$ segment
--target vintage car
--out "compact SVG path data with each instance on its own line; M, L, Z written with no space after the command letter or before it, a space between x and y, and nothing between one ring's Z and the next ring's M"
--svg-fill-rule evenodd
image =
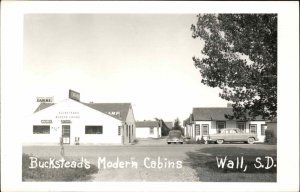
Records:
M167 142L168 144L175 143L175 144L178 143L183 144L184 140L184 139L180 130L173 130L171 131L170 131L168 136L167 138Z
M240 129L236 128L226 128L221 131L221 133L213 134L209 135L207 139L208 142L215 142L219 144L221 144L224 142L245 142L249 144L253 144L254 142L258 140L257 135L252 133L245 133L240 131Z

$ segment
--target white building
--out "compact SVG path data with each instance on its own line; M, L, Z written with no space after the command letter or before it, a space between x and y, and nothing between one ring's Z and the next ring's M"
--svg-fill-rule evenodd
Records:
M259 141L257 142L264 142L265 136L265 131L267 127L265 121L259 117L255 119L246 121L236 120L230 120L225 117L225 115L232 115L234 110L230 107L216 108L211 107L209 108L193 108L192 114L184 122L184 131L185 136L196 140L200 140L203 136L205 137L211 134L220 133L221 129L228 128L238 128L246 133L253 133L257 134Z
M69 98L56 104L50 103L41 103L29 120L28 130L25 132L28 134L23 142L25 144L58 144L62 136L64 144L76 144L76 140L80 144L125 144L133 142L135 138L135 121L131 104L129 103L84 103L79 101L79 95L78 98L72 96L75 92L70 91Z
M136 124L136 137L139 138L160 138L162 134L161 133L161 127L159 121L137 121Z

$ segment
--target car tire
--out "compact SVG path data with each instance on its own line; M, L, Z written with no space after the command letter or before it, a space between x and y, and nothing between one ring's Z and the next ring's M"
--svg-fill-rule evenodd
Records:
M167 144L172 144L169 142L167 142Z
M247 141L249 145L250 144L252 144L256 141L255 140L253 137L249 137Z
M222 139L218 139L216 142L219 144L223 144L224 140Z
M183 142L182 142L179 144L183 144Z

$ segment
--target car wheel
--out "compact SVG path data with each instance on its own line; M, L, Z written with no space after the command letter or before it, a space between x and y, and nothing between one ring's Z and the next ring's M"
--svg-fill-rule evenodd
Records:
M169 142L167 142L167 144L172 144Z
M217 141L218 144L222 144L224 141L225 140L219 139Z
M255 138L251 137L249 139L248 137L248 141L247 139L248 144L253 144L255 140L253 139Z
M182 142L179 144L183 144L183 142Z

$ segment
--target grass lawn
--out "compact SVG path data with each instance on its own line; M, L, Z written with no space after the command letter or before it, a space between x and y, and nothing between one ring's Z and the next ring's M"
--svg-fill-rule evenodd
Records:
M259 145L254 146L248 145L237 146L233 145L212 145L212 146L203 148L195 151L186 152L188 157L184 162L187 163L196 171L199 181L214 182L276 182L277 170L276 166L274 166L277 162L277 158L276 149L259 149ZM220 165L220 158L225 159L227 156L227 160L223 168L222 166L218 167L218 161ZM244 171L245 166L241 167L240 168L242 156L244 161L243 164L248 166L245 172ZM256 161L259 156L261 164ZM239 158L239 166L237 166L237 158ZM267 155L271 158L266 158ZM264 167L260 166L264 164ZM230 165L234 165L233 167Z
M22 158L22 181L87 181L91 179L91 175L98 172L98 168L94 165L92 164L91 163L87 169L85 166L79 167L64 167L54 168L54 163L52 168L49 168L50 160L48 159L41 158L37 158L37 163L32 163L33 162L30 158L31 156L23 153ZM69 162L73 162L73 165L77 165L80 161L78 160L74 161L69 158L64 159ZM47 167L45 167L46 164L39 164L38 161L43 162L47 162L47 163ZM56 167L57 166L59 164L55 164ZM54 160L58 160L60 159L56 159Z

